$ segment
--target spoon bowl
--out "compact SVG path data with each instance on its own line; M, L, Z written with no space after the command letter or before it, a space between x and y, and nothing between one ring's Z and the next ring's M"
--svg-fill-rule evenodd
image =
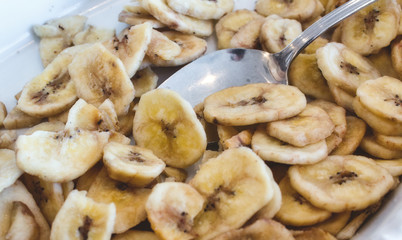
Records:
M194 106L203 101L204 98L213 93L229 87L240 86L251 83L258 83L265 82L279 84L288 84L288 79L287 75L289 67L293 59L307 46L320 35L333 26L354 13L376 1L377 0L351 0L341 6L314 23L302 33L280 52L273 54L263 51L251 49L240 49L240 48L220 50L206 55L196 60L182 68L161 84L158 88L167 88L177 92Z

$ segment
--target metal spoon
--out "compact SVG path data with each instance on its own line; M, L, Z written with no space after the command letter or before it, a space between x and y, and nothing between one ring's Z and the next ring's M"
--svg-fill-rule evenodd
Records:
M280 52L273 54L258 50L248 49L227 49L214 52L206 55L198 59L187 65L174 74L159 86L159 88L167 88L177 92L194 106L203 101L204 98L213 93L229 87L245 85L249 83L266 82L282 84L288 84L287 72L291 62L298 54L301 51L314 40L328 29L342 20L377 0L350 0L313 24L303 32L291 43Z

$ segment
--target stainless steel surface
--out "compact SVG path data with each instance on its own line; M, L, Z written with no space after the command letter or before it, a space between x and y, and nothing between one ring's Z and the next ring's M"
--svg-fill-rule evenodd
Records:
M282 84L288 84L287 72L291 62L297 54L315 39L331 27L357 11L377 0L351 0L339 7L316 22L309 27L290 44L279 53L271 54L260 50L240 49L229 49L217 51L206 55L187 65L173 75L160 85L161 88L168 88L178 92L194 106L196 104L202 101L205 97L214 92L233 86L240 86L248 83L267 82Z

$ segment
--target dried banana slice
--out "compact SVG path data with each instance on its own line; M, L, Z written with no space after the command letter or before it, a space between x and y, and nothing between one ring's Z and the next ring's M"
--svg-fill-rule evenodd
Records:
M301 22L307 20L312 17L315 11L316 7L317 1L313 0L299 1L294 1L290 2L282 0L257 0L255 7L256 11L261 15L268 16L274 14L278 15L284 18L296 19Z
M161 174L157 177L156 181L157 183L168 182L185 182L187 178L188 174L187 174L186 170L177 168L169 167L165 167L165 168Z
M32 116L40 118L58 114L66 110L73 105L77 98L76 93L76 89L74 83L70 78L70 72L68 71L68 67L75 57L90 46L86 45L79 45L81 46L76 46L63 50L52 63L47 66L42 73L37 76L25 85L18 101L18 107L24 112Z
M253 20L252 20L247 23L240 28L237 32L230 40L230 47L233 48L247 48L251 49L254 48L258 48L259 44L259 38L261 31L261 27L264 23L264 19L262 18L258 18Z
M0 149L0 192L1 192L6 188L12 185L23 173L23 171L18 168L16 162L15 156L15 152L11 150L7 149Z
M282 204L280 209L275 216L277 220L286 225L297 226L307 226L315 224L323 221L327 219L331 216L331 212L323 209L318 208L312 205L307 200L294 190L290 183L289 176L284 177L279 184L282 195Z
M100 161L92 167L86 172L77 179L76 184L76 189L80 191L84 191L82 190L88 191L90 187L96 178L97 176L103 168L103 163Z
M77 96L83 99L87 102L97 107L103 103L105 99L109 98L113 103L118 116L126 114L130 104L134 98L134 88L121 61L104 47L100 43L96 43L77 54L74 59L68 67L72 82L75 83Z
M199 239L210 239L224 232L241 227L244 223L273 198L274 191L272 174L270 170L258 156L248 148L241 147L229 149L221 153L218 157L210 159L201 165L200 169L190 181L190 185L197 189L206 200L203 211L195 219L193 231L199 236ZM223 170L226 174L222 174Z
M3 124L6 129L17 129L31 127L35 125L40 123L42 120L41 118L34 117L27 114L20 110L19 106L17 105L8 113L3 122Z
M119 143L111 142L104 147L104 152L103 161L110 177L116 180L127 183L132 186L137 187L143 187L152 182L155 178L161 174L165 167L165 163L153 154L150 150L136 146L120 144Z
M364 120L374 131L385 135L394 136L398 136L402 135L402 123L401 123L397 121L393 121L387 118L381 117L373 113L361 103L359 97L358 98L357 96L353 102L353 107L355 112L357 116Z
M292 234L286 227L279 223L271 219L260 219L249 225L242 228L229 231L218 236L213 240L224 240L243 239L266 240L294 240Z
M73 43L74 45L78 45L88 43L104 42L114 37L115 35L115 30L113 29L109 29L99 28L92 25L89 25L86 29L76 34L73 39Z
M187 184L174 182L163 182L165 183L160 183L154 186L150 195L146 203L146 211L152 228L160 239L192 239L196 237L194 230L193 232L194 219L200 211L202 211L204 203L204 199L194 188Z
M391 54L391 48L389 47L385 47L378 51L380 52L373 54L372 54L368 56L367 57L380 72L382 76L389 76L395 78L399 78L400 76L398 72L394 69Z
M152 190L143 188L133 188L124 183L116 181L108 177L106 169L102 169L96 177L94 181L91 185L88 191L87 197L92 199L97 202L107 204L114 204L116 214L114 228L112 225L113 233L122 233L135 226L146 219L145 204Z
M297 147L304 147L304 146L316 143L330 136L334 130L335 126L328 113L320 107L308 104L307 104L306 108L300 113L294 117L282 120L267 123L267 134L282 141Z
M335 101L331 93L326 80L318 67L316 56L314 49L314 54L299 54L292 62L290 66L288 75L290 84L297 87L305 94L312 97L317 99L321 99L329 101Z
M68 16L50 20L45 23L46 24L40 25L34 25L33 30L38 37L42 38L63 37L67 45L71 45L73 37L79 32L83 30L88 17L77 15L72 16Z
M3 122L5 118L7 115L7 109L4 103L0 101L0 126L1 128L3 126Z
M264 125L260 125L257 129L252 138L252 143L251 143L253 151L257 153L260 157L266 161L270 161L279 163L290 164L311 164L323 160L327 155L327 145L324 139L316 143L312 144L302 147L296 147L285 143L279 140L269 136L266 132L266 128Z
M17 131L15 130L0 130L0 149L8 149L13 150L15 146L15 143L17 139Z
M330 136L326 139L328 149L328 153L329 153L341 143L344 136L346 132L346 113L345 109L333 103L327 101L321 100L317 100L310 102L310 105L316 106L321 108L327 112L331 120L335 126L334 130Z
M206 121L216 124L237 126L274 121L292 117L300 113L306 107L306 99L303 93L295 87L286 85L281 85L262 83L258 83L237 87L233 87L225 89L210 95L204 101L204 116Z
M105 240L110 239L115 221L116 211L113 203L109 204L95 202L95 201L86 196L86 192L84 191L73 190L69 195L56 217L52 225L50 237L51 240L74 239L99 239Z
M402 151L402 136L389 136L377 133L374 132L374 137L376 142L385 147L391 149L395 150Z
M337 213L333 213L331 217L323 222L317 224L313 227L319 228L333 235L335 235L344 228L344 227L348 222L351 216L351 212L349 211L344 211L346 212Z
M351 116L347 116L346 119L347 124L346 125L347 127L346 132L343 138L342 137L342 141L331 153L331 155L349 155L353 154L360 144L360 143L364 136L366 131L366 123L362 120L358 118Z
M380 0L375 3L359 11L349 18L342 22L342 37L341 39L342 43L362 55L367 55L376 52L382 48L389 45L392 40L397 36L399 23L401 10L396 0Z
M55 122L53 121L59 122L63 122L65 124L67 121L69 110L69 109L59 114L51 116L47 118L49 122Z
M344 90L353 95L358 87L364 82L370 79L374 79L380 77L380 73L378 71L369 60L340 43L331 42L316 51L316 53L318 66L327 81Z
M175 11L181 14L187 15L199 19L207 20L210 19L220 19L224 15L232 11L234 7L234 0L218 0L214 1L204 0L188 0L184 2L181 0L167 0L168 6Z
M392 177L387 170L376 164L374 160L361 156L347 155L349 156L330 156L326 159L318 163L311 165L295 165L290 167L288 172L292 187L300 194L315 206L324 209L334 212L340 212L350 210L361 210L378 201L388 192L393 185L394 181Z
M102 149L107 142L109 137L109 133L83 130L66 130L58 132L37 131L31 135L20 135L16 143L17 152L16 157L18 167L30 174L51 182L60 182L72 180L80 176L96 163L102 156Z
M133 124L133 119L135 114L135 110L133 109L136 105L136 101L135 101L131 103L127 114L126 115L120 116L118 117L119 125L120 127L118 131L124 135L127 136L131 136L132 132Z
M147 231L133 230L129 230L123 233L113 235L111 239L114 240L160 240L154 232Z
M302 31L302 27L300 23L296 20L283 18L275 14L273 14L264 19L264 23L261 28L260 41L264 50L265 50L271 53L275 53L280 51L284 48L290 43L299 35L300 35Z
M32 195L41 211L44 216L49 224L50 226L59 210L62 206L64 202L64 197L62 188L60 183L54 183L46 181L32 175L24 174L22 180L28 190Z
M318 49L325 46L329 41L329 40L323 37L318 37L303 50L302 53L307 54L315 54Z
M165 161L167 165L180 168L184 168L190 166L200 158L206 148L206 134L194 111L189 103L176 93L167 89L156 89L142 95L134 119L133 135L136 142L139 146L152 150L156 156Z
M20 181L16 181L13 185L3 190L0 194L0 239L32 239L45 240L49 239L50 229L46 221L32 196Z
M61 131L65 129L65 125L63 122L59 121L55 121L51 122L43 122L38 124L33 127L28 129L24 134L25 135L30 135L37 131L47 131L56 132Z
M43 38L40 40L39 47L39 52L43 66L46 67L57 57L57 55L65 49L69 47L71 45L66 44L66 43L63 37L54 37L52 38Z
M334 236L329 233L324 231L324 230L317 228L309 228L311 229L303 230L297 230L292 232L295 239L296 240L307 240L311 239L330 240L338 240Z
M358 96L362 105L378 116L402 123L402 84L401 80L391 77L386 76L368 81L362 84L358 89L355 96Z
M330 82L327 82L331 93L336 103L340 106L351 112L354 112L353 106L353 102L355 97L355 93L351 94L352 93L347 92L339 87L335 86L336 85Z
M393 68L394 69L398 72L399 76L399 78L402 78L402 37L398 37L392 42L391 47L391 60ZM399 25L402 26L402 24Z
M402 159L395 159L391 160L376 160L377 165L378 164L389 171L391 175L395 177L398 176L402 175Z
M145 23L147 23L151 24L153 28L163 28L167 26L158 20L148 13L149 14L136 14L132 12L126 11L125 12L124 10L120 12L118 17L118 21L131 25L137 25ZM144 11L146 11L145 8Z
M271 200L263 207L253 216L253 219L271 219L277 214L281 207L283 198L282 197L281 191L278 184L274 181L273 182L273 186L274 194Z
M151 60L155 58L160 58L164 60L171 60L173 59L180 54L181 50L181 46L176 42L172 40L171 40L164 34L156 30L153 30L152 33L151 41L148 45L147 51L147 55Z
M185 64L190 62L200 57L206 52L207 48L207 43L204 39L197 37L193 35L181 33L173 31L162 32L167 38L179 45L181 50L180 53L171 60L166 60L158 56L152 55L148 55L148 59L153 65L161 67L177 66Z
M126 70L129 77L132 77L139 68L147 50L148 45L151 41L152 32L152 28L151 24L147 23L142 24L138 25L127 28L120 32L119 36L104 43L108 50L118 57L122 62Z
M158 76L155 72L151 71L153 70L149 67L143 69L136 72L136 73L131 79L135 89L135 97L141 97L143 94L156 88L158 80Z
M247 29L245 32L239 34L253 35L254 37L249 38L251 39L254 38L252 41L258 40L259 32L260 34L260 29L257 29L257 35L255 36L255 31L254 27L256 22L258 27L262 25L264 19L262 16L253 11L245 9L241 9L227 14L218 21L215 27L218 43L218 48L221 49L231 48L231 41L242 28L254 30L250 33Z
M374 136L370 134L366 134L366 135L362 140L360 144L360 147L366 152L375 157L381 158L384 159L391 159L402 158L402 150L396 150L390 149L381 145L375 141L375 137Z
M189 34L194 34L198 36L203 37L210 36L213 31L213 22L210 20L203 20L194 18L180 14L171 9L167 4L166 0L141 0L141 6L149 12L153 16L168 27L177 31Z
M231 148L235 148L243 146L250 146L253 133L251 130L244 130L242 131L228 139L225 140L222 145L224 150Z

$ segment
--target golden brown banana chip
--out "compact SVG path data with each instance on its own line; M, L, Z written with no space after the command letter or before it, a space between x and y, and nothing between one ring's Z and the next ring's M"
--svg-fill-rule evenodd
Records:
M297 231L297 230L292 232L295 239L296 240L312 240L316 239L325 240L336 240L336 238L334 236L327 232L321 229L317 228L310 228L312 229L305 230L301 230Z
M366 152L375 157L381 158L384 159L391 159L402 158L402 150L394 150L383 146L377 142L376 143L375 137L371 134L369 133L365 135L360 144L360 147Z
M116 207L116 220L113 232L116 233L122 233L146 219L145 204L151 191L150 189L134 188L129 187L127 184L109 178L106 169L103 169L97 176L95 180L90 187L88 191L88 196L97 202L106 203L113 203Z
M331 216L331 212L316 207L311 204L292 187L288 176L284 177L279 184L282 195L282 203L281 207L275 216L277 220L286 225L297 226L307 226L315 224L323 221L327 219Z
M402 136L389 136L381 134L374 132L375 140L376 142L385 147L394 150L402 150Z
M394 62L392 61L391 52L391 48L389 47L383 47L378 53L372 54L368 56L367 57L380 72L382 76L389 76L394 78L398 78L401 76L396 70L393 65Z
M337 213L333 213L330 218L322 222L315 225L313 226L319 228L335 236L338 232L342 230L349 220L351 216L351 212L349 211L344 211L346 212Z
M393 68L398 72L400 79L402 76L402 37L398 37L392 42L391 47L391 60ZM402 27L402 24L400 24L401 25Z
M133 230L129 230L125 232L120 234L114 234L111 239L114 240L160 240L154 232L147 231Z
M347 127L345 136L342 138L342 142L331 152L331 155L350 155L354 153L354 152L358 147L365 134L366 130L366 126L365 122L358 118L351 116L347 116L346 119L347 123Z

